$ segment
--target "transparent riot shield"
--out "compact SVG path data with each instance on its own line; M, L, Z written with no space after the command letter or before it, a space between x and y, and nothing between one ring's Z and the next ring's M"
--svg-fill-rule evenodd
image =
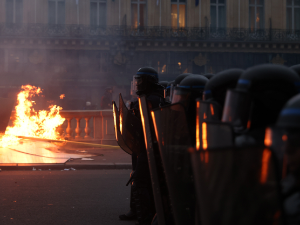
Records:
M197 150L204 149L217 148L233 146L234 140L234 133L231 125L227 123L208 121L207 121L200 123L198 119L198 115L197 114L196 127L196 148Z
M200 122L207 121L220 121L222 116L222 109L220 105L215 102L211 101L203 101L198 99L197 102L197 115L199 119Z
M6 98L0 98L0 106L1 104L0 113L0 133L5 133L5 131L8 125L10 118L12 110L14 105L14 101L12 99Z
M131 155L132 154L132 150L126 145L121 134L120 129L119 116L119 112L115 102L113 100L113 107L114 123L115 133L116 139L120 147L127 153Z
M216 102L206 101L197 100L196 128L196 146L197 150L202 149L215 148L224 147L228 147L233 145L233 138L234 140L233 130L230 124L221 122L221 117L222 111L220 106Z
M195 194L190 157L188 150L192 145L184 106L179 103L153 110L151 113L153 120L157 140L159 144L159 148L167 183L174 220L176 225L185 224L195 224Z
M119 116L120 132L126 145L131 149L131 151L138 155L142 146L144 145L143 132L141 120L130 111L126 106L124 102L121 94L120 93L119 100Z
M161 161L159 155L158 151L158 147L155 143L155 136L153 133L153 126L152 120L149 113L147 101L146 96L142 96L138 99L139 101L139 106L143 128L143 131L147 153L149 167L152 184L153 193L156 211L158 223L160 225L166 224L166 218L168 203L164 199L166 193L164 193L164 185L163 183L165 180L163 176L163 173L160 168Z
M284 224L283 215L279 184L279 173L274 155L270 149L264 147L232 148L225 148L195 151L191 153L197 198L201 223L203 225L263 225Z

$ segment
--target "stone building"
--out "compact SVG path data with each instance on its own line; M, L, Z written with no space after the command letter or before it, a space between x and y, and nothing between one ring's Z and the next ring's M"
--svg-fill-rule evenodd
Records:
M300 43L300 1L296 0L0 0L0 94L5 95L14 95L22 84L40 85L49 99L60 101L58 96L64 92L66 99L61 104L67 109L80 109L86 100L98 105L105 86L114 86L115 94L121 91L125 95L129 95L130 82L138 67L151 66L158 70L161 80L172 80L177 75L184 72L201 73L216 73L227 68L236 67L245 69L253 65L265 63L283 64L289 66L300 63L299 47Z

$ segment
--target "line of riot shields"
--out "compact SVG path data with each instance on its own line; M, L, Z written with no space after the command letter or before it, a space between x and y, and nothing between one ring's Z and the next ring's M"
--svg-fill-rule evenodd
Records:
M170 86L165 89L167 104L155 109L149 109L146 96L139 96L140 118L136 117L125 105L120 94L119 109L114 102L114 119L116 138L120 146L125 152L138 154L143 145L146 149L151 176L153 193L156 211L156 217L151 224L192 224L209 225L298 224L297 218L290 218L282 184L289 173L289 165L285 159L286 152L285 142L289 137L285 130L276 127L276 123L289 99L299 94L300 77L294 70L277 66L265 65L242 71L227 70L212 76L203 89L202 95L192 102L195 106L195 112L189 112L184 101L172 101L176 87ZM299 200L295 207L300 205Z

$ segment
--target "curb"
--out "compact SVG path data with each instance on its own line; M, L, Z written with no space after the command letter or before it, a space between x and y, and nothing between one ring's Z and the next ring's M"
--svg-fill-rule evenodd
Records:
M59 170L70 169L72 168L76 170L98 170L119 169L132 169L132 167L131 163L109 163L89 164L75 164L70 163L72 164L0 164L0 168L2 171L6 171L31 170L34 168L37 170Z

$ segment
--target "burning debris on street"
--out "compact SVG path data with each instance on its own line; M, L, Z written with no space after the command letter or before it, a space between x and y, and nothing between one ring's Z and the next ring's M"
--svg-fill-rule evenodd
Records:
M24 85L26 86L22 86L22 91L18 94L17 101L17 105L15 108L15 116L13 122L13 126L8 126L4 134L1 139L0 144L3 148L4 147L12 145L16 145L20 139L18 136L34 137L39 138L51 139L56 140L60 140L61 138L56 130L56 128L64 123L65 119L60 116L59 111L63 109L60 106L52 105L49 106L49 110L43 110L35 111L34 106L35 102L31 100L34 96L39 96L42 92L41 88L29 85Z

